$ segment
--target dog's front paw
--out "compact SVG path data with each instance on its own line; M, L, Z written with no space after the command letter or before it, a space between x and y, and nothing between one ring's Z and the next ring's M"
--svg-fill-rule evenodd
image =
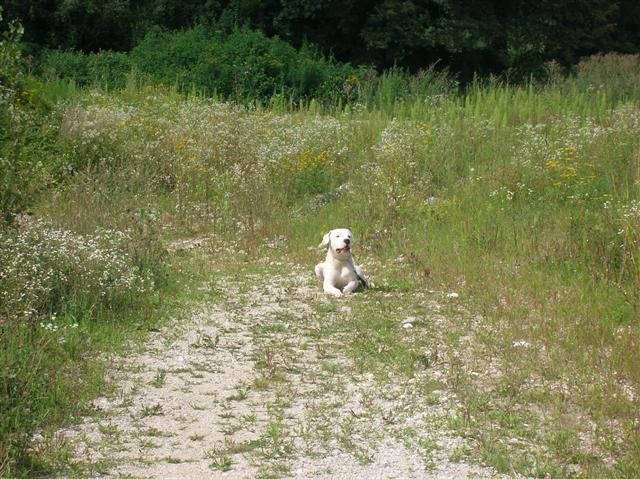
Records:
M335 297L339 297L343 296L343 292L341 291L337 288L333 286L327 286L329 287L324 287L324 292Z

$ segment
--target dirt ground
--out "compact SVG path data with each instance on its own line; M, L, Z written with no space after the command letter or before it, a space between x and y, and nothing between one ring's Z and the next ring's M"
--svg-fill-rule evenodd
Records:
M293 266L249 274L220 276L203 287L213 299L187 320L177 320L151 335L149 342L131 355L114 358L109 380L114 392L93 402L98 413L74 427L62 431L74 446L78 462L84 464L91 477L182 478L224 477L241 478L295 477L300 478L482 478L505 477L490 468L467 462L472 445L448 428L448 421L460 411L456 397L445 387L433 387L426 393L424 384L437 384L446 374L446 364L437 362L411 376L389 373L384 380L355 366L353 357L344 352L351 331L339 326L350 324L353 298L329 299L308 271ZM438 304L431 300L430 313L418 321L441 321ZM410 335L415 319L410 317L396 324ZM337 325L334 334L326 334L327 325Z

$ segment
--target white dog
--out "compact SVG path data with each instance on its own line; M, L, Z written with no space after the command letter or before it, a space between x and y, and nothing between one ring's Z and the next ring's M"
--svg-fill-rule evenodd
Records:
M345 294L349 294L356 290L359 286L368 287L369 283L365 277L360 267L354 263L351 253L351 246L354 242L352 232L348 229L341 228L332 230L324 236L322 241L319 246L322 247L327 246L327 253L325 261L316 265L315 270L317 277L323 281L323 288L326 293L339 297Z

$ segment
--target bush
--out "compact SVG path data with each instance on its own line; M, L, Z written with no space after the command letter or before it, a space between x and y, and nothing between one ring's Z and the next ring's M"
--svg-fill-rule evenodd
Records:
M89 84L88 62L88 56L80 52L54 50L50 50L43 53L40 63L40 68L45 78L50 80L60 78L71 79L78 85L85 85Z
M186 31L171 33L155 30L146 35L142 41L131 51L131 62L142 75L153 82L168 85L176 85L189 88L193 85L211 92L211 82L198 70L202 69L202 57L205 51L210 48L212 37L202 26Z
M196 90L207 95L216 95L243 101L267 101L276 94L295 100L315 98L331 103L352 99L365 71L323 57L316 48L306 45L299 50L277 38L269 38L260 32L247 29L237 29L227 34L213 31L201 25L191 29L177 32L151 31L129 54L106 51L88 54L71 51L48 51L42 55L40 68L45 77L72 79L78 86L97 85L107 88L121 88L125 86L128 73L135 70L143 82L175 87L182 91Z
M88 75L92 83L97 84L107 89L119 89L126 86L127 75L131 70L131 64L128 54L109 51L101 51L101 52L89 54L87 63Z
M54 50L43 53L41 64L41 69L46 78L61 78L72 79L78 86L98 85L106 89L119 89L126 86L127 75L131 69L130 57L125 53L106 51L87 54L71 51L60 51Z
M32 77L26 75L19 43L22 33L22 26L12 22L6 32L0 32L0 221L0 225L11 223L15 217L31 205L35 195L47 182L47 166L36 153L40 146L52 138L43 126L47 106L41 95L41 84Z
M305 43L299 50L277 37L269 38L261 32L242 27L227 33L199 26L188 30L169 32L157 29L152 31L128 54L105 51L87 55L76 52L49 51L42 58L41 70L48 77L73 79L80 86L93 85L110 88L123 88L126 84L127 75L134 70L141 83L169 86L183 92L197 91L202 94L245 102L282 103L316 100L325 105L334 105L359 102L371 105L390 106L398 99L410 100L448 93L458 88L446 70L440 73L431 67L413 76L399 68L391 69L378 76L372 68L363 66L355 67L323 56L317 47Z
M203 27L197 27L190 30L172 33L155 31L147 35L131 53L132 63L142 74L156 82L177 86L181 89L195 88L209 94L218 94L224 97L245 100L267 100L275 94L283 93L294 99L317 97L324 99L332 99L341 94L342 86L347 77L357 75L359 71L348 65L341 65L324 58L313 48L306 46L299 51L278 38L269 38L260 32L247 29L237 29L227 35L213 32Z

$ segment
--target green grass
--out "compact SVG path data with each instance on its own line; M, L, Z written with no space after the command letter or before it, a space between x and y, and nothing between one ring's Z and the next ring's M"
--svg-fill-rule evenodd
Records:
M312 265L319 255L313 248L328 229L344 225L355 231L361 260L379 288L355 296L353 324L327 323L319 334L349 335L347 353L381 382L390 373L410 377L446 355L425 338L433 336L459 348L461 357L452 359L447 386L456 391L466 412L451 423L480 446L476 457L504 471L569 477L577 464L585 477L631 477L640 471L637 396L640 377L638 313L640 309L640 76L631 70L624 85L612 81L593 91L590 81L603 75L583 65L576 76L543 85L516 86L477 82L462 94L396 97L391 72L361 106L304 105L299 109L246 108L176 93L161 87L134 86L107 94L52 83L46 90L50 98L74 98L46 118L54 130L56 161L66 172L34 203L33 216L49 220L56 229L86 239L106 229L128 233L130 242L108 251L154 279L154 287L137 296L106 287L96 275L80 272L114 271L74 252L60 260L62 245L30 259L62 276L86 280L53 282L50 290L33 289L33 296L19 297L21 275L0 277L0 292L17 299L0 312L3 415L0 474L19 478L64 466L49 453L29 451L30 435L39 430L51 435L58 426L83 413L104 383L100 352L122 350L125 339L141 337L176 306L196 297L217 301L215 271L248 275L262 259ZM437 314L455 319L455 326L441 332L436 324L417 321L411 335L396 325L404 317L431 314L430 299L443 304ZM280 375L276 352L267 345L255 362L264 373L261 390ZM276 421L263 439L264 454L286 453L290 442ZM175 240L200 240L199 254L179 249ZM14 238L35 226L29 223L3 230L3 238ZM579 436L595 429L596 444L577 449ZM219 339L203 335L194 346L215 349ZM213 278L207 291L192 293L188 285ZM459 302L433 296L437 292L458 292ZM214 469L227 467L224 454L213 461ZM534 446L520 448L506 439L514 437ZM166 373L159 371L152 383L163 385ZM317 314L339 315L338 305ZM324 363L326 374L335 373L330 358ZM55 331L38 326L42 321L56 324ZM229 399L245 400L248 388ZM64 457L65 448L48 441ZM150 405L141 414L159 413Z
M67 470L71 459L66 441L60 440L56 432L61 427L92 411L91 400L110 386L105 381L105 355L129 350L168 317L186 306L189 300L189 280L187 275L181 275L178 281L165 275L161 289L138 294L134 301L119 299L115 302L101 304L97 297L85 296L90 290L72 286L66 291L55 291L55 295L38 296L36 288L31 298L39 298L47 301L29 304L32 308L31 318L7 309L12 303L3 304L6 319L0 323L0 362L2 409L2 438L0 442L0 477L31 477L35 474ZM74 275L74 268L66 268L66 257L48 257L32 255L28 261L37 266L47 265L46 273ZM22 285L21 292L29 294L31 285L43 285L46 278L42 275ZM45 438L36 448L31 447L31 439L34 432ZM97 264L80 262L73 267L92 268L101 271ZM16 278L24 281L25 276L11 276L11 269L4 269L5 280ZM5 282L3 292L8 298L15 285ZM49 244L50 251L59 253L74 243L66 243L57 249ZM165 373L160 370L153 383L159 384L165 380ZM93 286L88 278L83 286ZM78 301L78 294L85 295Z

